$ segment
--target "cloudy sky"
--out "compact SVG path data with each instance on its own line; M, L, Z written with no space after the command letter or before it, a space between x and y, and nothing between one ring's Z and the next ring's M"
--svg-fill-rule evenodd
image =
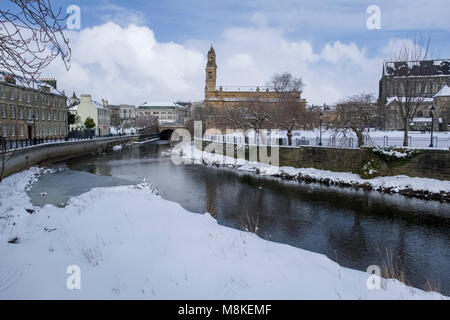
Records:
M272 74L287 71L303 78L305 83L304 97L312 104L332 103L347 95L363 92L378 94L378 81L381 75L383 60L388 59L402 43L421 36L431 38L430 54L434 58L450 58L450 20L448 16L448 0L393 0L389 1L341 0L252 0L129 0L125 1L109 0L54 0L53 5L65 8L77 4L81 9L81 30L68 31L73 54L70 71L66 72L58 61L45 70L44 76L57 78L61 89L70 95L74 91L78 94L90 93L98 100L104 98L113 104L128 103L137 105L150 100L203 100L206 56L211 43L216 50L218 67L218 85L229 86L264 85ZM381 30L368 30L366 22L370 15L366 11L371 4L381 8Z

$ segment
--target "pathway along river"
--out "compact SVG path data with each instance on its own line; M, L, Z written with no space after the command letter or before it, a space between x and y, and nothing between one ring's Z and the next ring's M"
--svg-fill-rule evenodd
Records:
M258 235L264 239L284 243L307 250L324 254L341 265L350 268L364 270L371 265L383 265L386 260L386 250L392 252L395 262L403 268L410 285L424 289L427 280L439 284L443 294L450 295L450 204L408 198L398 195L387 195L379 193L293 182L225 169L196 165L174 165L164 153L170 146L161 142L130 147L100 156L91 156L66 162L67 169L53 174L44 174L29 192L35 205L53 204L62 205L72 196L78 195L94 187L124 185L141 182L143 178L155 185L163 198L177 202L190 211L202 213L215 207L218 223L239 229L249 221L258 221ZM41 197L40 192L47 192L47 197Z

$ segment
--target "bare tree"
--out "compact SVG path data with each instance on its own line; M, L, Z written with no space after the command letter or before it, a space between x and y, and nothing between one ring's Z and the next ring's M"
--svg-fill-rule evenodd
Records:
M286 72L281 74L274 74L271 78L267 83L267 85L273 87L274 90L278 92L283 93L302 92L305 85L301 77L295 77L290 73Z
M153 126L158 126L159 124L158 118L155 116L149 115L145 115L147 116L141 116L139 117L135 120L128 122L127 121L127 126L141 129Z
M305 117L306 110L303 108L300 100L304 85L302 78L293 76L291 73L285 73L281 74L274 74L267 84L272 87L277 94L276 104L274 112L274 122L279 128L287 130L288 145L292 145L293 130L297 128Z
M12 5L12 9L0 9L0 68L12 74L20 74L28 82L36 82L44 68L50 64L54 59L60 56L68 71L71 54L71 50L69 46L69 41L63 33L65 20L68 17L63 13L61 8L54 10L51 5L50 0L9 0Z
M202 123L202 131L203 129L202 136L206 129L205 127L207 122L208 116L208 111L204 104L200 104L202 105L195 105L191 106L190 115L187 125L190 131L190 132L194 132L194 130L195 122L198 121Z
M373 94L362 93L360 94L349 97L340 102L336 107L336 112L337 116L331 125L333 126L335 132L334 137L342 141L349 139L352 133L356 134L358 141L358 147L364 146L364 134L371 126L375 126L378 112L377 111L377 107L375 103L375 98Z
M419 107L423 105L426 97L427 89L428 89L422 77L417 77L411 74L412 66L413 64L427 59L428 55L428 50L430 39L425 39L419 38L419 39L411 43L406 42L397 53L394 53L392 61L397 66L397 70L392 77L394 93L397 95L395 104L398 108L397 112L399 113L402 123L404 131L404 140L403 145L407 147L409 143L408 138L410 123L412 119L416 114Z
M258 137L262 130L271 128L275 115L275 111L273 107L268 103L257 98L253 99L250 98L243 102L235 115L236 127L243 130L254 130L256 134L255 140ZM255 143L259 143L256 140Z

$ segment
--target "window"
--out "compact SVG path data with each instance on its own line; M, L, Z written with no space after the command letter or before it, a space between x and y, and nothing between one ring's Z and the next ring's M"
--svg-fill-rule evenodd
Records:
M48 135L52 135L51 126L52 125L48 125Z
M7 137L8 136L7 131L7 126L5 125L3 125L2 131L2 135L3 137Z
M27 119L30 120L32 119L32 109L31 108L27 108Z
M10 96L10 100L14 101L13 100L15 99L14 88L12 87L9 88Z
M16 110L15 106L11 105L13 106L10 106L10 117L11 119L15 119L16 117Z
M3 104L1 106L1 118L5 119L6 117L7 119L7 113L6 106L7 105Z
M2 84L0 87L0 98L4 98L2 99L6 98L5 88Z
M36 125L35 128L35 134L36 136L40 135L40 133L39 128L40 130L39 125Z
M58 126L54 125L54 132L53 130L54 135L57 135L57 127Z
M22 90L20 89L18 89L18 101L22 101Z
M57 112L55 111L53 111L53 120L56 121L57 121Z
M16 126L17 125L13 124L11 126L11 135L12 137L16 136Z
M439 87L438 84L434 83L433 86L433 92L431 93L437 93L439 91Z
M50 106L50 96L48 95L46 95L46 101L48 106Z
M45 136L46 134L46 130L45 126L42 126L41 129L42 135Z
M63 120L65 123L66 119L66 112L63 112Z
M47 111L47 120L50 121L51 119L51 112L49 111Z
M36 93L34 93L34 103L37 104L38 104L38 94Z
M24 135L24 126L22 123L20 126L20 136L23 137Z
M30 103L31 101L31 92L27 91L26 95L27 97L27 102Z
M19 107L19 119L24 119L24 112L23 107Z
M36 107L36 109L34 109L34 118L35 120L39 120L39 111Z
M45 121L45 112L43 109L41 112L41 120L44 121Z
M52 99L53 106L56 106L56 97L51 97Z

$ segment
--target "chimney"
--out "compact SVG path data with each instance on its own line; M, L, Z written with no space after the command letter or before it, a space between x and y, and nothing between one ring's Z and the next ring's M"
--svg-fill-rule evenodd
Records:
M57 89L57 80L53 78L50 78L46 79L39 79L43 82L51 86L55 89Z
M80 102L83 103L92 103L92 100L91 95L85 94L84 94L80 96Z

